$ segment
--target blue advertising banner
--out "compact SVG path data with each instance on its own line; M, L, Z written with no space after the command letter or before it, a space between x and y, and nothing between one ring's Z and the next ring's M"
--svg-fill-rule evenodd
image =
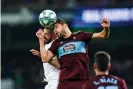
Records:
M98 8L100 9L96 8L87 8L89 9L77 8L79 9L75 9L75 14L73 18L73 27L78 28L87 28L100 27L100 22L102 18L106 18L110 20L111 24L112 27L121 26L127 26L131 25L129 26L133 25L133 8Z

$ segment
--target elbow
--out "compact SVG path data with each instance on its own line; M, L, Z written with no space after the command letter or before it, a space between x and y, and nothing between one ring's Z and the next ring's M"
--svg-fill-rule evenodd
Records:
M109 34L107 35L101 35L100 38L105 39L109 38Z
M108 38L109 38L109 34L108 36L105 37Z
M43 63L45 63L49 62L47 58L45 57L41 57Z
M102 38L106 39L110 37L109 36L105 36Z
M109 38L110 33L110 29L108 32L104 34L104 38Z
M109 38L109 34L108 33L105 37L105 38Z
M100 38L105 39L109 38L110 32L109 30L108 32L104 32L100 34Z
M102 39L106 39L106 36L105 35L101 35L97 38Z

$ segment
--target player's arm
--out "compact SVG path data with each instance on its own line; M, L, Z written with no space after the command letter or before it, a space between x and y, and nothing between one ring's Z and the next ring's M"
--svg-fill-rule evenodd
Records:
M102 25L103 29L101 32L97 33L93 33L92 38L97 39L99 39L108 38L110 33L110 23L105 17L101 22L101 27Z
M39 40L40 46L40 53L42 61L43 62L47 62L51 61L54 56L54 54L50 51L49 50L47 51L45 50L44 45L45 45L44 42L45 41Z
M37 38L38 36L40 47L40 55L43 62L49 62L51 60L53 60L51 59L55 56L54 55L51 51L48 50L47 52L45 48L44 49L45 43L44 42L45 38L44 40L44 34L42 29L39 29L36 34Z
M60 64L59 64L57 56L56 56L52 58L48 63L57 68L60 68ZM34 55L39 56L37 57L41 57L40 54L40 52L38 50L32 49L29 51ZM41 58L42 62L44 61L42 60Z
M123 89L128 89L127 86L127 85L124 79L123 78L122 83Z
M32 49L30 51L32 54L37 56L40 57L40 52L38 50Z
M50 64L55 67L58 68L60 68L60 66L57 56L55 56L55 58L54 56L50 62L49 60L49 64Z

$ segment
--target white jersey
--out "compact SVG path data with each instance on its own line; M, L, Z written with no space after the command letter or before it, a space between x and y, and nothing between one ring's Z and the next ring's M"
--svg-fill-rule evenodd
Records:
M45 89L57 89L57 88L59 82L59 78L60 70L57 68L56 68L50 64L48 63L43 63L44 73L44 74L46 78L47 79L43 79L49 83L45 86ZM47 51L50 47L53 41L51 42L50 43L45 45L45 50Z

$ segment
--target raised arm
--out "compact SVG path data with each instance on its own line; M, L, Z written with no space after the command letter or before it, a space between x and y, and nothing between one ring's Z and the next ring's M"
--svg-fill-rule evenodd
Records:
M109 19L108 21L106 18L102 19L101 24L101 25L103 28L103 30L101 32L97 33L93 33L92 38L97 39L99 39L108 38L110 33L110 24Z
M37 38L38 36L40 47L40 55L43 62L47 62L51 61L54 56L54 54L50 51L48 50L47 52L45 48L44 49L45 43L44 39L45 40L44 38L44 34L42 29L39 29L36 34Z
M43 42L39 40L40 46L40 50L41 58L43 62L47 62L51 61L54 56L54 54L50 51L49 50L47 51L45 50L44 45L45 45L44 42Z
M121 82L122 82L121 86L122 84L122 89L128 89L127 85L124 79L123 78Z
M60 68L60 65L58 61L57 56L56 56L49 50L46 51L45 47L44 49L44 45L45 45L43 41L39 40L40 46L40 53L42 61L42 62L46 63L44 62L47 62L54 66L55 67Z

